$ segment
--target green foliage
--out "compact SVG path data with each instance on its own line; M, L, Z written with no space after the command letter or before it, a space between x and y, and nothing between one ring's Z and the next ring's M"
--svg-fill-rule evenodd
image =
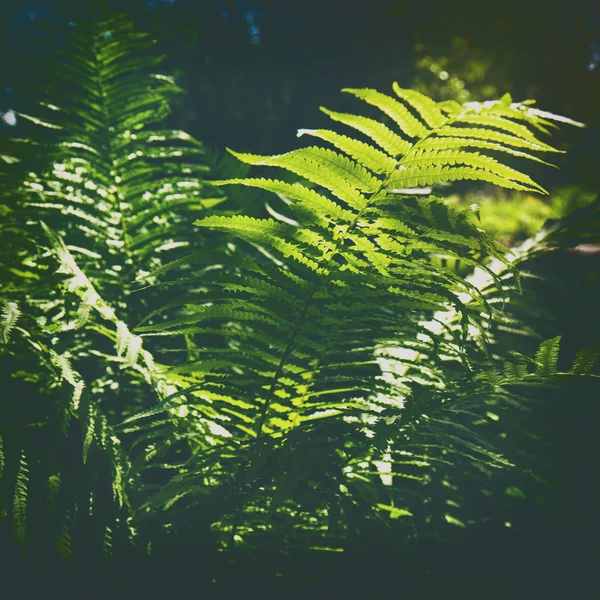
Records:
M469 179L529 193L546 193L530 176L512 166L516 160L544 162L537 154L558 152L536 136L563 118L505 98L483 103L435 102L418 92L393 86L394 97L369 89L344 90L367 105L367 116L321 109L346 131L302 129L298 132L332 146L313 145L270 157L231 151L243 165L234 169L208 155L220 179L206 183L203 147L184 133L162 128L170 97L179 90L171 78L152 74L159 60L149 53L149 42L120 19L79 28L63 61L61 102L43 104L38 116L20 115L53 134L44 149L47 168L11 172L1 206L7 218L0 264L3 281L0 331L3 381L11 381L9 399L0 406L0 514L10 514L14 538L31 554L50 547L65 561L84 555L106 566L114 552L126 558L132 545L151 557L191 556L206 568L194 577L214 580L212 567L266 559L275 571L293 572L308 559L347 551L368 553L374 541L392 550L408 539L437 538L490 520L504 529L504 513L491 503L528 497L525 456L510 443L519 434L512 415L527 411L532 402L523 389L556 386L575 377L594 384L597 347L581 350L567 373L559 362L560 336L542 342L535 353L498 353L500 326L524 327L522 320L501 310L511 287L518 287L518 260L540 250L536 239L514 259L479 226L478 211L456 209L437 194L449 185ZM208 212L225 199L213 187L235 186L244 214ZM573 229L556 226L553 239L562 240ZM474 272L468 277L449 266L453 260ZM14 149L32 146L33 140L20 140Z
M301 179L292 183L266 176L214 181L213 185L242 185L275 193L282 202L281 212L262 219L245 216L209 216L195 224L241 239L243 254L225 253L216 266L212 257L199 253L155 271L156 285L180 285L189 295L150 315L136 331L143 336L186 336L193 359L170 370L168 377L182 387L162 404L186 419L183 430L194 452L179 451L179 462L169 461L170 482L152 492L141 514L162 515L171 538L180 540L196 512L203 514L223 549L306 557L323 549L342 550L352 536L386 522L390 535L409 537L474 522L461 478L493 482L494 471L515 466L490 440L507 409L522 401L511 390L516 384L551 384L558 339L544 344L535 358L541 365L535 373L525 365L494 365L488 332L500 313L477 287L431 258L442 256L480 267L501 290L503 283L478 257L491 256L515 273L501 248L478 228L472 212L455 211L423 185L439 187L463 179L488 181L511 189L544 192L536 182L503 162L505 155L535 158L530 152L554 152L526 126L545 131L553 116L507 98L483 104L439 104L395 85L396 99L372 90L345 90L385 113L395 130L372 118L324 110L327 115L364 135L360 140L326 129L298 131L331 143L338 151L314 145L271 157L232 152L239 160L255 167L284 169ZM171 440L151 438L151 461L158 467ZM196 287L175 274L183 266L200 268ZM135 421L134 427L154 427L154 411Z
M28 481L28 471L27 464L24 453L21 458L15 486L15 492L13 504L13 527L17 541L22 545L25 541L27 519L26 515L27 509Z
M131 507L127 485L137 480L114 424L169 393L157 363L130 328L149 308L131 295L131 284L137 276L155 268L178 247L194 248L199 241L179 236L196 214L223 201L223 197L207 198L203 178L208 169L198 161L204 156L203 146L184 132L165 129L163 122L169 111L169 98L180 91L171 78L154 72L161 59L151 54L151 41L120 18L77 27L64 51L54 99L40 103L38 115L19 114L39 130L39 139L13 140L14 164L30 166L6 172L1 203L6 219L2 226L0 345L3 384L9 385L0 410L0 435L3 439L6 465L0 496L0 507L11 512L15 538L34 553L49 542L63 558L99 549L107 556L111 551L114 531L122 542L136 532L127 525ZM28 481L38 489L47 484L48 492L27 498ZM30 162L29 152L42 148L43 161ZM32 510L34 527L26 527L26 514Z

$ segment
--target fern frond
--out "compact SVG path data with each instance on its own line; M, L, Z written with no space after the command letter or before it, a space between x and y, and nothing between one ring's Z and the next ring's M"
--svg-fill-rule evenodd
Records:
M541 343L539 348L536 353L535 358L536 364L537 362L536 374L547 377L557 373L557 364L562 336L559 335L554 338L545 341Z
M274 193L286 206L268 211L275 219L244 216L212 216L197 220L195 225L224 232L242 242L244 257L224 256L210 272L201 253L155 270L156 285L188 287L189 294L151 313L136 331L144 336L184 335L191 361L174 367L168 374L177 387L161 407L170 414L193 415L197 430L183 418L183 429L199 450L143 507L160 510L175 528L188 510L228 498L213 527L227 549L238 539L257 540L262 535L276 536L271 517L288 519L290 536L317 535L339 521L340 504L361 506L367 519L418 517L420 509L407 505L406 490L417 496L436 478L434 465L459 466L470 472L512 468L515 463L489 443L478 427L495 422L503 403L514 399L502 386L533 380L525 367L490 368L488 330L499 312L477 285L435 262L436 257L453 258L484 271L501 290L505 284L492 268L479 262L482 252L509 266L503 249L486 236L466 213L454 210L437 197L418 193L424 187L465 179L486 181L514 189L544 192L528 175L502 163L505 156L540 160L529 152L552 150L526 128L544 123L503 101L483 107L439 104L395 85L396 100L372 90L346 90L379 109L393 121L400 132L371 118L324 110L331 118L363 134L366 142L326 129L298 131L333 145L337 151L312 146L272 157L230 152L247 165L284 169L307 182L292 183L266 178L235 178L213 182L216 186L241 185ZM158 410L131 422L131 427L163 427ZM317 488L323 489L322 511L307 507ZM445 521L458 527L467 522L458 511L447 512ZM234 471L247 486L240 494L228 476ZM172 270L198 274L163 281ZM314 516L312 526L299 517L306 511ZM323 446L316 461L315 443ZM274 473L286 473L278 482Z
M89 451L90 448L94 439L95 431L95 411L94 407L90 405L88 412L88 420L84 438L83 447L83 463L85 464L87 460Z
M420 116L430 128L435 128L440 127L446 122L446 118L442 111L436 102L417 91L413 90L400 88L395 81L392 86L394 92L403 100L407 102Z
M449 149L458 150L470 147L474 148L494 150L530 160L549 166L554 167L555 166L531 154L513 149L508 146L484 140L472 138L434 137L423 140L419 145L419 150L425 150L432 149L445 150Z
M27 525L27 506L28 496L29 470L27 460L24 452L22 451L14 490L13 509L12 513L13 531L18 542L21 546L25 545Z
M393 158L404 154L411 148L410 142L404 140L397 134L380 122L366 117L332 111L321 106L321 111L328 115L333 120L339 122L355 129L371 139Z
M600 354L600 345L579 349L570 371L570 373L577 375L587 375L591 372Z
M48 492L48 508L51 515L55 513L61 482L60 474L56 474L50 476L47 481L46 485Z
M506 146L512 146L518 148L526 148L533 151L548 152L554 152L558 153L563 152L553 148L547 144L532 142L528 139L513 135L500 132L482 127L455 127L445 126L435 131L436 136L473 138L475 139L493 142ZM479 119L474 118L470 124L479 124Z
M0 337L5 345L8 343L11 330L14 328L21 314L20 310L17 303L2 299L2 310L0 314Z
M243 162L257 166L272 166L285 168L328 189L337 197L345 202L352 209L358 211L366 206L366 200L359 191L367 191L374 192L377 188L377 180L362 166L332 151L315 147L290 152L286 154L272 157L259 156L230 152L237 158Z
M77 545L84 563L91 559L83 548L110 550L113 528L121 551L124 547L120 530L129 531L132 511L127 489L137 477L127 457L129 438L116 433L112 424L180 389L160 375L161 365L131 327L146 311L146 300L132 295L129 283L178 256L182 246L193 253L204 243L200 237L182 236L192 221L223 201L204 180L208 171L204 146L184 132L166 129L161 121L170 113L169 100L180 91L173 78L157 73L161 59L151 54L152 40L140 34L123 18L77 23L60 48L62 60L47 101L23 117L41 139L19 139L24 151L14 161L8 154L1 162L23 170L16 192L7 195L3 184L2 217L8 214L1 260L3 292L0 331L2 357L11 386L0 412L2 441L8 446L7 468L16 471L21 438L25 444L14 490L12 520L18 540L32 539L35 549L56 547L66 558ZM55 452L44 452L50 440ZM38 498L35 489L47 491ZM56 90L61 98L51 99Z
M405 134L413 138L421 138L426 136L430 133L430 129L413 116L410 112L404 105L390 97L375 90L367 89L362 89L344 88L342 91L353 95L376 107L392 119ZM400 88L397 88L397 95Z
M536 188L521 184L514 180L509 179L484 168L461 166L454 168L447 166L429 165L425 167L409 167L400 171L399 175L389 181L390 189L399 188L403 189L463 180L486 181L506 188L524 191L541 191ZM472 162L477 163L476 158Z
M61 556L65 559L70 558L72 551L71 528L71 517L67 514L64 518L56 543L56 549Z
M359 164L363 164L369 169L376 173L384 173L393 170L396 166L396 161L388 155L365 143L337 133L332 131L320 129L319 130L299 129L296 136L308 135L322 139L331 143L339 149L355 159Z
M537 184L528 176L516 170L501 164L496 160L490 157L482 155L476 152L469 152L458 150L448 150L444 151L436 150L418 150L408 154L400 162L400 171L404 165L407 169L409 165L419 166L424 165L464 165L483 170L509 181L527 184L532 191L537 191L543 193L547 193L542 187Z
M25 183L29 192L26 208L35 210L37 216L61 231L69 244L81 247L94 246L102 260L87 267L88 275L94 279L112 279L111 286L121 286L122 279L133 280L139 271L155 267L151 254L179 247L174 236L191 220L191 215L221 202L223 198L207 198L203 179L209 169L202 163L205 153L203 145L184 132L159 128L158 123L169 113L169 98L180 91L172 78L153 72L162 59L149 53L152 44L148 36L135 33L130 23L120 18L83 24L70 38L61 75L70 85L72 105L65 111L54 111L54 118L66 120L63 132L52 147L52 165L49 171L31 175ZM103 269L99 264L116 265L116 270ZM111 33L110 38L104 35L108 29Z
M59 354L50 348L50 361L60 370L60 378L68 382L73 387L73 393L71 403L71 410L76 413L79 408L81 396L85 385L79 374L73 369L69 357L64 354Z
M107 525L105 529L103 540L103 559L107 561L111 559L112 555L113 537L112 529Z

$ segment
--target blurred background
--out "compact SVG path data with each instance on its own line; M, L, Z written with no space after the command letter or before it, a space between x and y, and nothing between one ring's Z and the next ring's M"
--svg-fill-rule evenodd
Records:
M562 147L570 152L560 163L561 171L544 175L547 187L571 181L591 185L598 185L598 94L600 87L600 4L594 0L538 0L501 2L377 0L371 2L243 0L109 0L101 1L47 0L1 0L2 47L0 108L3 127L19 127L10 111L20 109L30 101L31 88L52 80L52 56L71 27L91 16L126 13L141 31L150 32L157 41L158 50L166 55L166 68L186 91L173 112L172 122L218 150L225 146L258 152L280 152L294 145L294 134L299 127L318 127L327 122L317 106L344 104L338 90L344 87L373 87L387 92L395 79L403 87L415 87L439 99L486 100L510 92L516 101L535 97L543 109L563 114L588 124L586 131L570 131L561 136Z

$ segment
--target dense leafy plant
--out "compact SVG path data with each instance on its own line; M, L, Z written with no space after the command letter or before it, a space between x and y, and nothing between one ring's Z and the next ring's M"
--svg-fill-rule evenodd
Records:
M505 287L499 275L477 259L483 255L494 257L512 271L503 251L476 226L476 214L455 211L424 187L473 178L520 190L543 191L532 179L490 155L489 151L538 161L532 153L554 150L536 138L526 125L545 131L553 116L507 98L483 104L436 103L418 93L393 86L398 100L369 89L346 91L383 111L397 129L369 117L323 110L334 119L362 133L363 141L329 130L300 130L332 144L336 150L313 146L274 156L232 153L247 164L284 169L303 179L294 183L263 177L215 181L215 185L237 184L274 192L283 200L282 213L266 220L239 216L210 216L196 224L235 235L248 248L240 255L225 255L216 269L212 257L201 252L152 273L170 287L181 282L166 276L182 266L198 268L197 282L179 302L154 312L138 331L143 336L187 335L193 344L194 360L169 371L183 387L165 402L192 417L190 436L198 451L170 464L171 482L160 486L144 506L151 520L161 513L174 540L179 540L195 514L214 522L216 505L221 516L212 525L224 548L250 549L259 554L272 543L288 559L308 560L303 551L343 550L344 539L366 529L380 536L411 536L471 522L465 471L484 487L492 482L494 470L513 465L490 441L503 434L497 423L505 410L517 401L512 385L548 381L555 374L559 338L543 343L530 367L521 357L502 366L490 355L490 326L500 316L494 302L467 279L431 260L431 255L456 258L487 273L498 289ZM159 454L172 449L172 438L151 444ZM165 312L176 310L175 316L163 321Z
M6 468L2 479L1 506L12 515L17 542L43 554L54 544L63 557L71 554L73 544L77 558L103 553L109 559L116 529L123 538L132 535L126 477L134 477L114 425L127 415L152 405L169 391L152 356L130 329L153 306L135 301L130 284L136 276L160 265L163 257L179 247L193 248L197 241L179 236L191 215L219 203L223 198L207 199L203 179L207 169L201 162L203 146L183 132L164 128L169 98L179 91L172 79L152 72L160 59L152 55L148 36L136 34L128 22L116 19L78 27L64 52L55 104L42 102L36 115L20 114L18 118L52 134L38 137L44 144L28 139L11 140L5 159L16 168L6 174L2 208L5 218L2 229L2 380L9 386L2 402L0 431ZM32 146L45 160L29 161Z
M598 349L584 349L562 375L558 369L559 337L543 342L534 356L497 354L497 325L519 321L501 311L508 287L519 283L516 262L478 226L478 210L455 210L436 191L460 180L482 181L514 190L545 193L541 186L506 162L517 158L544 163L536 154L557 151L535 136L563 119L507 97L487 103L438 102L394 84L395 98L369 89L345 90L380 111L369 116L323 110L334 120L357 132L358 138L326 129L299 131L334 147L310 146L271 157L232 152L243 164L280 171L204 182L203 147L184 133L160 128L176 85L167 77L147 74L158 62L148 54L148 41L117 19L79 29L64 64L69 100L45 106L53 118L20 116L57 129L45 170L16 170L22 178L3 196L2 303L3 379L12 381L10 398L2 403L0 507L11 518L16 539L35 552L56 546L61 554L78 557L125 550L131 542L152 556L225 557L224 563L269 558L274 573L297 568L317 556L331 557L344 550L364 558L372 548L397 548L399 542L491 520L503 528L506 516L493 508L498 494L524 494L515 483L523 457L515 443L505 443L512 412L528 408L525 386L553 385L591 374ZM228 185L249 187L257 200L271 216L209 214L191 226L192 214L218 205L224 198L212 188ZM448 266L453 259L487 278L483 283ZM489 502L481 509L482 490Z

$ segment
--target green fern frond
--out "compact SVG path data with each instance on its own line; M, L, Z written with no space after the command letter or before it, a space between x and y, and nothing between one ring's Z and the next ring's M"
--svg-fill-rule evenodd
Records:
M591 372L600 354L600 345L596 345L591 347L579 349L570 371L570 373L577 375L587 375Z
M411 107L415 110L430 128L435 128L440 127L446 122L446 118L442 111L436 102L417 91L409 89L400 88L395 81L392 86L394 92Z
M29 470L27 460L24 452L22 451L14 490L14 494L12 515L13 531L18 542L21 546L25 545L27 525L27 508L28 496Z
M409 167L401 171L400 175L389 181L390 189L408 189L415 187L439 184L461 180L486 181L506 188L533 192L540 191L535 187L526 186L482 168L463 166L453 168L449 166L433 166L429 165L425 167Z
M111 528L107 525L105 529L103 540L103 560L107 561L111 559L112 555L113 539L113 533Z
M376 107L392 119L398 126L403 133L412 138L422 138L426 136L430 133L430 129L412 115L406 106L392 98L375 90L367 89L359 89L345 88L341 90L353 95ZM396 93L401 90L398 87Z
M545 341L541 343L539 348L536 353L535 360L537 364L536 375L540 375L546 377L553 375L557 373L557 364L562 336L559 335L554 338Z
M83 463L85 464L87 460L89 451L90 448L94 439L95 431L95 412L94 407L90 405L88 412L88 421L84 438L83 447Z
M67 559L71 557L72 553L71 524L71 518L68 514L64 516L64 520L61 526L59 534L56 541L56 549L62 558Z
M286 168L296 174L320 185L332 192L335 196L346 203L350 209L358 211L365 207L366 201L360 192L362 190L373 191L377 188L375 181L366 169L344 157L331 151L314 147L291 152L273 157L267 157L231 152L236 158L247 164L258 166L272 166Z
M237 184L250 187L254 187L280 194L292 200L296 201L292 208L298 207L306 218L307 214L318 224L326 224L332 221L349 223L353 221L356 213L346 210L334 201L298 183L292 184L277 180L248 178L246 179L234 179L223 181L212 181L211 184L216 186Z
M2 299L2 310L0 314L0 337L5 345L8 343L11 330L14 328L21 314L20 310L17 303Z
M50 476L47 481L46 485L48 492L48 508L51 515L55 512L61 483L61 479L60 474L56 474Z
M403 139L385 125L376 120L361 116L331 111L321 106L321 111L328 115L333 120L339 122L355 129L371 139L386 152L392 157L394 157L405 154L411 147L411 143Z
M11 244L2 250L2 311L0 318L3 364L10 370L10 398L0 411L2 440L8 448L7 470L17 469L14 439L26 441L14 489L13 524L18 542L31 539L38 550L54 545L66 558L71 552L71 543L90 537L82 547L102 546L102 531L106 532L104 550L110 549L112 528L120 536L132 511L127 488L136 478L113 422L124 419L134 411L179 389L159 374L161 366L126 323L135 323L146 309L146 301L130 294L129 283L178 255L179 247L195 252L204 240L183 235L192 221L223 201L204 181L208 171L204 146L184 132L166 129L162 121L169 113L169 100L180 91L173 78L157 73L161 58L152 55L152 40L133 31L132 24L121 18L77 24L60 48L62 61L46 101L23 117L39 139L20 139L24 152L41 156L2 160L7 165L21 165L23 178L14 193L3 195L1 210ZM50 439L56 452L44 452ZM84 460L68 460L79 452ZM33 489L48 491L38 498ZM4 212L4 199L11 208Z
M360 164L364 164L369 169L376 173L384 173L393 170L396 166L397 162L387 154L378 150L370 145L355 139L337 133L332 131L320 129L319 130L301 129L297 132L297 136L308 135L322 139L331 143L340 150L350 156Z
M85 269L92 280L112 279L111 285L120 287L123 278L133 280L139 272L154 267L152 253L179 248L175 235L187 224L191 223L191 215L221 202L223 198L207 198L203 179L209 169L202 163L205 153L203 145L184 132L159 128L158 124L169 113L169 99L180 91L172 78L153 72L161 60L150 52L152 43L147 36L135 33L130 23L120 18L83 24L70 38L61 75L72 89L71 104L66 111L54 111L53 118L66 120L63 132L52 147L52 165L49 171L31 175L25 183L29 194L24 206L62 232L68 244L80 247L94 247L101 260ZM103 267L108 263L116 266L110 270Z
M444 150L454 149L457 150L470 147L474 148L494 150L530 160L549 166L557 168L555 166L531 154L513 149L508 146L484 140L465 137L464 138L458 137L439 137L441 138L432 137L424 140L419 144L419 150L427 150L431 149Z
M458 150L449 150L445 151L435 150L418 150L408 154L400 161L401 169L410 165L417 167L421 165L430 165L434 163L437 165L464 165L483 170L509 181L527 184L531 190L543 193L547 193L543 188L534 182L526 175L516 170L501 164L493 158L482 155L476 152L469 152ZM504 186L509 187L510 183Z
M144 336L183 335L193 361L173 367L168 375L177 387L161 407L173 415L194 415L197 431L182 418L181 425L199 449L178 473L144 505L144 509L159 509L172 524L192 506L210 506L213 497L232 499L212 527L228 549L238 538L256 541L263 531L275 536L271 517L289 518L289 531L298 536L314 530L297 515L311 513L316 528L329 529L328 515L305 507L324 478L332 482L322 491L333 523L341 501L362 507L369 518L416 516L420 511L407 506L405 489L418 496L434 477L433 464L476 470L512 468L515 463L493 447L474 423L495 423L499 402L513 398L503 387L531 379L525 367L489 368L488 330L498 311L479 288L433 259L451 257L484 271L501 290L502 279L478 258L483 252L507 266L504 251L476 226L469 214L457 211L421 188L464 179L487 181L514 189L544 192L531 178L501 161L503 156L537 159L531 152L552 151L522 124L541 124L502 101L485 106L446 106L394 85L397 100L371 90L346 90L380 109L398 126L399 132L371 118L324 110L331 118L360 132L366 142L326 129L298 131L333 145L336 151L314 146L271 157L231 152L246 165L284 169L306 182L291 183L264 177L217 180L214 185L241 185L274 193L286 206L269 212L275 218L212 216L197 220L195 225L224 232L242 243L244 258L225 255L210 272L205 267L209 262L200 252L150 273L156 285L189 287L181 299L152 312L136 331ZM158 410L144 413L127 427L164 426ZM228 477L236 471L248 487L240 494ZM455 511L445 521L457 525L467 522ZM198 275L165 280L171 271ZM327 446L317 455L311 443ZM456 372L449 376L447 363L456 364ZM278 482L273 474L286 473ZM155 446L148 453L155 460Z
M85 385L79 374L72 367L70 359L64 354L61 355L50 349L50 358L52 362L60 371L60 378L68 382L73 387L73 393L71 401L71 410L76 413L79 408L81 396Z
M482 127L455 127L445 126L435 131L436 136L473 138L479 140L494 142L501 145L508 146L512 146L516 148L525 148L532 151L561 153L562 151L553 148L547 144L532 142L528 139L522 137L504 133ZM473 117L470 124L479 124L479 119Z

